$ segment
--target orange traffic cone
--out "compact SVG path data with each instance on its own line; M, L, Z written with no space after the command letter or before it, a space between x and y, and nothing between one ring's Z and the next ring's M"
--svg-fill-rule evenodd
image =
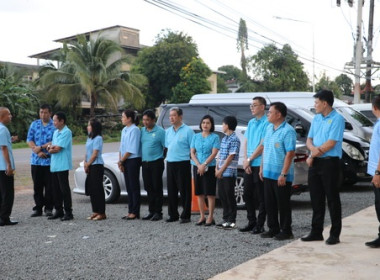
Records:
M194 214L199 214L200 212L199 206L198 203L198 196L195 195L195 188L194 179L192 176L192 196L191 209L191 213ZM206 205L205 206L205 211L208 211L208 209Z

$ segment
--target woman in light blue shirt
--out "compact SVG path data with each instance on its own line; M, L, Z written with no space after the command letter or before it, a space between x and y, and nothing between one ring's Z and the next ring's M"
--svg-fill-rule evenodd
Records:
M139 219L140 213L140 188L139 177L141 162L141 142L140 144L141 133L140 129L135 125L139 123L137 112L130 110L123 111L121 120L123 125L125 126L122 131L119 153L119 161L118 165L120 170L124 173L125 182L128 195L128 215L122 217L122 219L129 220Z
M106 219L105 208L105 199L103 183L104 166L104 162L102 156L103 139L101 135L102 127L101 123L96 119L91 119L88 123L87 129L88 133L88 138L86 144L86 154L84 164L84 168L87 175L85 187L86 194L90 196L93 213L88 219L91 220L102 220Z
M218 135L213 132L215 127L213 117L209 115L205 115L200 122L200 126L201 132L194 135L190 146L191 148L191 163L193 166L193 171L195 190L195 195L198 196L198 203L200 211L200 220L195 224L199 226L201 225L210 226L215 224L213 216L215 206L216 184L215 169L216 163L215 159L220 147L220 140ZM209 213L207 221L205 217L205 199L206 195L208 200Z

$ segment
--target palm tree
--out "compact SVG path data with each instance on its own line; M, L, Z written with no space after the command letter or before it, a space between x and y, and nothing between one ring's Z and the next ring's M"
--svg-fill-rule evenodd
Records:
M77 36L77 42L73 42L68 46L64 45L65 60L62 64L61 68L55 69L51 66L45 68L39 82L49 95L54 95L62 106L71 103L79 103L84 95L90 100L90 117L95 117L95 108L99 104L111 109L117 110L119 102L122 100L137 108L141 108L144 104L144 98L141 92L138 88L128 81L128 75L122 75L120 71L120 66L125 63L129 62L129 58L125 56L117 59L118 54L123 53L122 48L115 42L98 37L95 41L87 41L84 35Z

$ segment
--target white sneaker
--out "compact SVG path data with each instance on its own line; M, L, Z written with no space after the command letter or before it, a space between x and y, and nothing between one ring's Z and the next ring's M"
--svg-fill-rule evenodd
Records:
M234 229L236 229L237 228L236 223L232 222L233 223L225 223L228 225L224 226L223 225L223 229L229 230Z

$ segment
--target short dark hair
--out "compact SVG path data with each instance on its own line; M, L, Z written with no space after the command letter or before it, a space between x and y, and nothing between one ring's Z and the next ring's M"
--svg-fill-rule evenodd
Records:
M49 113L53 112L52 111L51 106L48 104L42 104L40 107L40 109L48 109Z
M334 96L332 91L328 90L320 90L312 97L317 98L322 101L326 101L332 108L334 101Z
M380 95L376 95L372 100L372 107L377 108L375 109L380 110Z
M99 120L93 118L89 120L89 123L92 129L92 131L89 135L89 138L94 139L96 136L101 135L102 135L102 126Z
M123 111L123 112L127 118L131 118L133 123L136 125L140 124L139 123L139 121L138 112L133 110L127 109Z
M149 109L148 109L144 111L142 115L142 116L146 116L153 120L156 120L156 116L153 110Z
M266 106L266 99L260 96L257 96L252 99L255 100L259 101L262 105Z
M182 116L183 114L183 112L181 108L177 107L174 107L170 108L170 113L172 111L176 111L178 115L178 116Z
M235 116L226 116L225 118L224 116L223 123L227 125L230 130L235 131L237 124L237 120Z
M214 132L215 130L215 124L214 119L213 117L209 115L204 115L206 116L203 116L200 122L200 123L199 127L202 132L202 124L203 120L208 119L210 120L211 124L210 132Z
M64 112L58 111L60 112L57 112L54 114L57 118L60 122L61 121L63 120L65 125L66 123L66 116Z
M281 102L274 102L270 104L270 108L271 107L273 106L277 111L281 113L282 117L284 117L284 119L287 115L287 108L285 104Z

